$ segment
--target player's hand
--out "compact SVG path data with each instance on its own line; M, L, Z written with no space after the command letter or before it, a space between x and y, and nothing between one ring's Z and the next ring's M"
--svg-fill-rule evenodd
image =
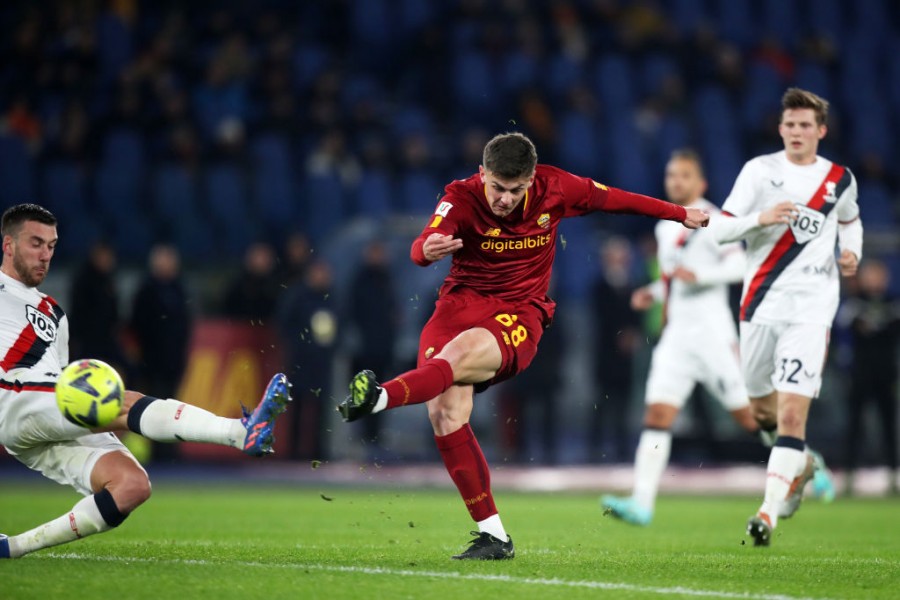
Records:
M636 311L644 311L649 309L653 306L655 299L648 285L634 290L631 297L631 308Z
M848 250L843 250L837 261L842 276L848 277L856 274L859 260L855 253Z
M682 224L689 229L696 229L701 227L705 227L708 225L710 217L708 213L700 209L692 208L685 208L686 213L686 217Z
M686 283L690 284L694 284L697 282L697 278L696 274L692 271L679 265L673 272L671 276L674 279L680 280Z
M795 205L789 201L784 201L761 212L759 216L759 224L763 226L767 226L779 224L788 224L794 220L798 215L799 211Z
M452 236L434 233L427 237L423 245L423 253L426 259L432 262L437 261L459 250L463 245L462 240L457 238L455 240Z

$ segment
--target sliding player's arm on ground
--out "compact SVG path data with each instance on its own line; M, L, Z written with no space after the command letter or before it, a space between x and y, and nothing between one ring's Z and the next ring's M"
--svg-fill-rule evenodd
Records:
M461 249L463 244L462 240L454 237L459 229L461 215L463 208L459 202L455 202L452 196L448 195L443 197L437 206L428 224L423 231L413 242L411 247L410 256L413 262L421 266L427 266Z

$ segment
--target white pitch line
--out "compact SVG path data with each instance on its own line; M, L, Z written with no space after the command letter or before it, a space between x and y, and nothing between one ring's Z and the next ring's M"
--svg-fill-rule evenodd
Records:
M247 567L278 568L304 571L315 570L325 572L355 573L373 575L496 582L537 586L631 591L662 595L675 595L748 600L828 600L824 598L801 597L779 594L759 594L748 592L733 592L697 589L680 586L672 587L660 587L587 580L569 580L554 578L532 578L498 574L464 573L453 571L420 571L416 570L301 563L266 563L251 561L228 561L220 563L201 559L161 559L134 557L108 556L93 556L75 553L44 553L28 559L43 558L131 563L146 563L180 565L219 566L226 564Z

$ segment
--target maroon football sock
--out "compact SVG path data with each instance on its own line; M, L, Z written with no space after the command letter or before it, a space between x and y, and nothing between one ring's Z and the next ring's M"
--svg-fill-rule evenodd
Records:
M456 431L444 436L435 436L435 441L440 452L444 463L450 475L461 495L473 520L479 522L498 513L490 489L490 475L487 463L469 423Z
M402 374L383 384L388 396L387 409L410 404L416 404L426 402L438 396L453 385L453 375L452 368L446 360L439 358L432 358L419 367Z

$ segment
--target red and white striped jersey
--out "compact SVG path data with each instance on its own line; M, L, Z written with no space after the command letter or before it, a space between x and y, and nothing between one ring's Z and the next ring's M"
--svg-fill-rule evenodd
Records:
M0 271L0 399L4 390L38 389L52 392L56 380L63 367L68 363L68 351L69 329L66 315L53 298L5 274Z
M810 165L797 165L789 161L785 151L756 157L745 164L722 208L723 212L738 217L744 217L764 210L784 201L791 201L798 207L799 215L791 224L753 227L743 236L747 246L748 269L745 275L740 315L742 321L761 323L791 322L831 325L839 303L839 270L834 258L839 224L851 223L859 218L856 181L851 171L820 156Z

